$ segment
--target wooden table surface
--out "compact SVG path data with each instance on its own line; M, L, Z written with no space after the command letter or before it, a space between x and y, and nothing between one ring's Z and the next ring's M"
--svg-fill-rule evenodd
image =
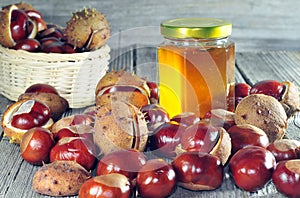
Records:
M300 52L290 51L263 51L261 52L250 52L236 53L236 82L245 82L252 84L258 81L266 79L273 79L281 81L287 80L291 81L295 81L298 86L300 85L299 77L300 71ZM23 160L20 155L19 146L14 144L10 144L7 138L3 136L3 133L1 129L0 144L0 197L6 197L10 198L21 197L46 197L33 192L31 189L32 176L39 167L31 165ZM139 75L147 77L149 79L155 78L155 47L150 47L132 46L132 48L117 50L111 52L111 59L110 68L118 69L123 68L134 71ZM284 197L276 191L272 182L268 183L264 188L254 193L246 192L236 187L229 174L228 167L225 167L225 172L224 181L221 187L214 191L192 192L178 187L176 191L171 197L256 197L262 196L267 197ZM300 140L300 126L295 126L295 118L290 119L286 136L289 138ZM0 95L0 109L1 117L8 104L13 103ZM71 109L63 115L66 116L72 114L80 113L84 109Z

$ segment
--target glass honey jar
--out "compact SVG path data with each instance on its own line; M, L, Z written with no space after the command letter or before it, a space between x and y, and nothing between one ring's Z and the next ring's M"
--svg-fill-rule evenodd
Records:
M234 89L235 50L235 43L229 39L232 29L232 24L226 20L211 18L182 18L164 21L160 25L161 34L164 36L164 41L157 47L158 73L160 95L159 100L161 105L168 111L171 117L184 112L193 112L201 118L205 117L211 109L222 108L222 109L233 110L234 104L234 100L228 100L229 95L233 95Z

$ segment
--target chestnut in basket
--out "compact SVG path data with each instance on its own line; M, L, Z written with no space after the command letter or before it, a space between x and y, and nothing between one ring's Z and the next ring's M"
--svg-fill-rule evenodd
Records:
M71 44L77 48L83 48L87 50L95 50L99 48L105 44L107 40L110 36L110 28L105 16L94 8L85 8L81 10L76 12L75 12L67 23L66 32L67 42Z
M42 163L48 163L49 161L50 152L55 143L54 140L52 133L48 130L40 127L36 127L31 129L26 133L22 136L22 139L20 145L20 150L22 158L26 161L35 165L42 165Z
M130 198L132 193L132 186L130 182L127 177L121 174L115 173L110 173L112 174L97 176L91 178L84 182L81 187L78 194L79 198L86 198L105 197L128 198Z
M234 154L230 160L229 165L230 170L233 178L237 186L246 191L254 192L261 188L271 179L273 170L274 170L276 162L275 158L271 152L265 148L257 146L250 146L243 148L238 151Z
M4 131L4 135L8 137L11 143L15 143L19 144L23 135L30 129L36 127L50 128L53 125L53 121L50 116L50 109L43 103L42 103L35 100L25 99L16 102L10 105L6 110L3 115L2 120L2 127Z
M151 197L162 198L166 197L170 195L175 191L176 185L176 175L174 170L172 166L162 159L152 159L147 161L139 171L137 175L136 182L138 193L141 197Z
M24 50L30 52L35 52L39 51L41 46L40 45L39 41L35 39L26 39L22 40L16 43L16 44L13 48L17 50Z
M300 190L299 192L300 184L300 179L299 181L300 175L300 168L299 170L300 164L300 159L295 159L293 160L287 160L281 161L277 164L275 169L272 175L272 180L277 190L281 193L289 197L300 197Z
M41 13L36 10L28 9L30 10L25 10L25 12L30 19L34 21L35 21L36 25L37 23L38 32L39 32L47 28L47 25L45 21L44 21L42 16Z
M64 160L75 161L81 165L88 170L91 170L94 166L96 160L95 155L95 147L93 143L87 139L86 139L82 137L67 137L60 139L51 150L50 155L50 162L52 162L58 160Z
M223 178L223 167L219 158L210 154L196 151L190 152L183 153L178 156L173 160L172 165L176 173L177 178L178 182L178 185L190 190L196 190L194 191L203 190L213 190L217 188L222 184Z
M33 99L37 101L39 101L45 104L50 108L51 118L55 121L59 119L62 115L69 107L68 101L64 98L59 95L57 90L52 86L44 83L37 83L28 87L23 94L20 95L18 100L27 99Z
M0 44L6 47L13 47L16 43L16 42L29 38L33 38L36 36L37 32L37 24L28 17L25 11L20 9L15 5L11 5L4 7L0 13L0 20L3 26L0 30L0 34L4 36L0 36Z

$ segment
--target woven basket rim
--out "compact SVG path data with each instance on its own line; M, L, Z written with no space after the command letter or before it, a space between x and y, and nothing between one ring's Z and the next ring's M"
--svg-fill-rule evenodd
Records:
M12 49L5 47L2 45L0 45L0 53L15 54L18 59L22 59L37 60L46 59L51 62L51 60L58 61L68 61L66 60L75 61L79 61L88 57L92 58L98 56L99 54L108 53L110 52L110 47L106 44L101 47L95 50L91 51L80 52L74 53L54 53L34 52L29 52L25 50L18 50Z

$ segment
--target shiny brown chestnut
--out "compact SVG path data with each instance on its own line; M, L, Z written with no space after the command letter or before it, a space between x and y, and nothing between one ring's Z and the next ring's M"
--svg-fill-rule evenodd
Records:
M119 173L126 176L131 181L133 181L136 177L138 172L146 162L147 161L146 157L143 153L136 150L131 149L127 149L125 150L121 150L110 153L105 155L99 160L96 172L97 175L104 175L114 173Z
M237 186L242 189L246 191L252 192L256 191L261 188L271 179L274 168L276 164L275 158L271 152L265 148L257 146L250 146L243 148L236 152L232 157L229 162L229 167L233 178Z
M246 83L243 83L239 82L241 83L236 83L235 86L235 94L234 92L235 98L235 106L237 106L240 101L241 100L245 97L249 95L250 93L251 87L250 85Z
M127 177L121 174L116 173L112 173L106 175L96 176L85 181L81 187L78 194L79 198L88 198L105 197L126 198L130 198L132 193L132 186L129 181Z
M169 122L170 120L168 112L161 106L157 104L149 104L141 107L141 112L144 113L145 119L147 122L147 126L150 132L156 129L157 127L166 122Z
M289 197L300 197L300 190L299 192L300 186L300 159L294 159L292 160L285 160L278 162L272 175L272 180L277 190L281 193Z
M33 84L26 89L25 92L26 93L31 93L35 92L42 93L40 92L45 93L52 93L58 95L59 95L57 90L53 86L43 83L35 83L37 84Z
M165 123L161 125L156 129L155 129L153 133L149 138L148 145L151 151L155 152L153 153L159 156L172 158L176 156L176 148L180 143L181 133L183 133L185 129L185 127L184 127L178 123L173 121L171 121Z
M172 163L174 169L178 180L178 185L190 190L198 191L201 190L213 190L217 188L222 184L223 178L223 167L219 158L207 153L199 152L193 151L195 152L189 152L183 153L175 158Z
M250 145L255 146L260 146L266 148L269 144L269 140L267 135L264 131L259 128L252 125L247 124L244 124L240 125L235 125L230 128L229 128L228 132L231 138L232 148L232 152L233 154L238 151L238 150Z
M45 124L49 121L50 117L50 109L44 104L38 101L32 100L25 100L19 108L13 115L11 121L11 125L16 128L20 129L24 129L27 130L36 127L41 126Z
M30 52L36 52L40 50L40 45L39 41L35 39L29 38L30 39L25 39L18 42L16 44L13 48L17 50L24 50Z
M95 145L90 141L89 140L82 137L66 137L61 139L60 139L51 150L50 153L50 162L53 162L57 160L64 160L75 161L82 166L88 170L91 170L94 166L96 160L95 153Z
M220 138L220 134L219 129L205 122L200 122L198 123L190 126L182 133L181 140L181 148L187 151L196 151L209 153L215 146Z
M19 9L16 9L12 11L11 18L10 28L11 30L11 34L14 41L17 42L25 39L28 38L29 32L28 21L28 17L24 11Z
M176 177L175 172L172 166L162 159L152 159L147 161L145 165L140 169L137 175L136 182L138 193L141 197L148 198L153 197L158 198L162 198L166 197L170 195L175 191L176 185Z
M234 116L235 115L233 112L223 109L213 109L203 118L206 119L209 123L210 121L211 125L218 127L222 127L227 130L232 126L235 125Z
M57 132L61 129L64 128L71 126L77 126L82 125L89 126L93 126L95 119L93 116L83 113L81 114L76 114L65 117L64 117L60 119L56 122L54 124L51 129L51 130L55 137Z
M54 133L54 139L57 141L65 137L83 137L93 142L93 133L94 131L92 126L86 125L75 125L67 127L61 129L56 133Z
M159 101L159 93L158 84L156 82L148 81L146 83L148 86L150 90L150 94L149 99L150 99L150 103L155 104L157 104Z
M300 142L296 140L288 139L279 139L281 140L276 140L268 145L267 149L272 152L273 156L274 155L277 162L285 160L296 159L298 158L298 154L300 146Z
M284 85L282 83L275 80L263 80L258 82L253 85L250 91L250 94L262 94L271 96L275 98L279 101L281 100L284 93L285 89Z
M41 165L44 163L48 163L49 161L50 152L55 143L54 140L52 133L47 129L39 127L36 127L29 130L22 137L22 139L20 145L20 150L22 158L26 161L32 164L37 165Z
M183 112L183 113L176 115L171 118L171 121L173 121L177 122L185 127L187 127L191 125L195 124L200 121L200 118L193 112Z
M36 22L38 29L38 31L41 31L46 29L47 27L46 22L44 21L42 16L41 13L36 10L26 10L25 12L29 18Z
M24 93L19 96L18 100L27 99L32 99L43 103L49 107L51 115L51 118L55 121L56 121L61 118L62 115L69 107L68 101L63 97L59 95L58 91L51 85L43 83L38 83L30 85L27 89L26 88L25 93Z

